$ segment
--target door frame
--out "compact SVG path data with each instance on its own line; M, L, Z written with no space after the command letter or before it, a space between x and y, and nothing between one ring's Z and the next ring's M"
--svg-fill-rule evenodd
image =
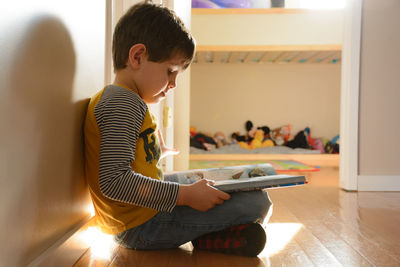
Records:
M359 96L360 74L360 62L362 18L362 0L352 0L347 2L347 5L344 11L344 30L342 56L341 100L340 115L340 171L339 186L346 191L358 191L359 161Z

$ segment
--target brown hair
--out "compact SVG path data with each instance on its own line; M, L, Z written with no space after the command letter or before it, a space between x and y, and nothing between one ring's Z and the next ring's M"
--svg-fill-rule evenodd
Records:
M185 68L189 65L193 57L195 48L195 41L180 19L176 16L174 12L165 7L158 5L146 3L140 3L133 6L121 17L116 26L114 31L112 51L113 57L114 70L122 69L126 67L126 63L128 59L130 48L134 45L140 43L146 45L149 60L155 62L162 62L168 60L178 54L184 56L187 60Z

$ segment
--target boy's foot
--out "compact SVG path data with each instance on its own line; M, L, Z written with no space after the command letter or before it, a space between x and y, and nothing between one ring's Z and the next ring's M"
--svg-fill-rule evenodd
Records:
M223 230L204 235L192 241L193 246L197 249L207 250L215 252L227 253L244 256L253 257L257 256L264 248L266 241L266 235L262 226L257 223L250 223L248 224L244 224L233 226Z

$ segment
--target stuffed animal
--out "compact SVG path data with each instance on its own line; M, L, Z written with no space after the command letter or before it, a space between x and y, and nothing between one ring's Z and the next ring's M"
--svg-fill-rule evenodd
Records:
M269 147L274 146L274 144L271 139L264 140L264 131L260 130L256 130L252 141L248 143L244 142L239 142L240 147L247 149L252 149L264 147Z
M250 141L254 138L255 133L257 129L249 119L247 122L246 120L246 126L247 136L247 140Z
M339 139L339 135L336 135L331 141L327 142L326 146L325 144L325 149L326 153L337 154L339 153L339 142L338 144Z
M197 130L196 127L192 126L190 126L190 136L192 137L196 135L197 134Z
M267 126L263 126L259 127L256 129L263 130L264 134L264 140L271 139L270 132L270 128Z
M305 136L310 147L314 150L318 150L322 153L325 153L325 149L324 144L322 138L315 138L311 137L311 131L309 127L306 127L304 130Z
M291 140L284 145L291 148L302 148L309 149L311 148L307 140L307 132L306 132L303 130L297 133L293 140Z
M322 153L325 153L325 150L323 140L322 138L317 138L315 139L314 140L314 144L313 148L314 150L318 150Z
M290 124L272 129L270 133L271 137L271 138L275 143L278 146L286 144L289 141L290 137L290 132L291 128Z
M214 134L214 140L215 140L217 144L217 148L221 147L222 146L227 145L228 143L225 137L224 133L223 133L219 131Z
M246 134L241 136L239 132L235 132L231 134L232 143L246 142L248 143L252 141L254 136L254 134L257 129L249 119L245 124Z
M290 138L291 125L289 123L288 125L282 126L281 129L281 134L282 134L284 139L284 143L288 142Z
M313 148L314 148L315 144L315 139L311 137L311 131L309 127L307 127L304 129L304 133L306 137L307 141L308 142L310 147Z
M208 151L217 148L217 143L212 136L208 133L203 133L197 132L195 127L191 125L190 130L190 146L201 149L203 149Z

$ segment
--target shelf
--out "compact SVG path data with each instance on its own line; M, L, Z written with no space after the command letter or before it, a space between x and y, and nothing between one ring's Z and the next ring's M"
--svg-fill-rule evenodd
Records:
M195 65L204 63L209 64L217 64L236 63L241 64L245 63L256 64L254 63L262 64L266 63L273 64L271 63L280 64L337 64L341 62L341 50L323 50L301 51L285 51L280 51L197 51L194 60Z
M269 9L192 9L192 32L197 42L195 63L296 63L300 64L319 63L337 64L341 61L342 40L343 32L343 10L319 10L271 8Z

